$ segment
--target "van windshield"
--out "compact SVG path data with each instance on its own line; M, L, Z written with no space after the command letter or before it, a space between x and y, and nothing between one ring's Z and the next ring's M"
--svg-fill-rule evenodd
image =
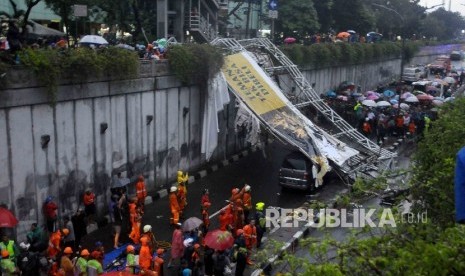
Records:
M305 160L301 159L297 159L287 158L283 163L283 167L288 169L301 170L306 170L306 164Z

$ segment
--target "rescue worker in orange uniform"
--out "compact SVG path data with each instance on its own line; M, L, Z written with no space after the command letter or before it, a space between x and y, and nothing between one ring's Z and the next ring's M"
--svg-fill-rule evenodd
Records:
M57 255L61 252L61 242L62 238L63 238L69 234L69 229L65 228L61 229L59 229L51 234L49 241L49 246L47 251L49 258L54 259L55 259Z
M247 264L252 265L253 263L250 259L251 251L256 244L257 233L254 219L251 219L249 223L243 228L244 232L244 235L246 243L246 247L248 252L247 257Z
M150 274L152 265L151 263L152 257L149 246L150 241L148 237L144 236L140 238L141 246L139 256L139 265L141 270L141 274Z
M211 205L211 203L209 202L205 202L203 205L202 210L202 214L203 228L203 232L205 235L208 231L208 230L210 223L209 212L208 210Z
M209 191L208 189L204 189L201 199L200 208L201 214L203 210L203 208L205 203L207 202L211 204L209 197Z
M152 231L152 226L150 225L145 225L144 224L142 237L146 237L148 240L148 244L150 251L151 255L155 254L154 253L154 251L157 246L157 242L154 235Z
M142 175L140 175L136 184L136 190L137 204L141 207L141 211L142 215L144 213L145 199L147 195L144 178Z
M231 192L231 196L229 200L229 201L234 203L238 199L242 199L243 193L244 193L244 189L240 190L239 188L233 188Z
M242 201L241 199L237 199L234 206L233 213L233 219L234 223L233 225L235 230L243 228L244 224L244 214L242 205Z
M219 214L219 219L220 227L219 227L221 231L227 231L229 227L230 217L229 219L230 214L228 214L225 210L221 210Z
M155 258L154 259L154 270L158 275L159 276L163 276L164 274L163 268L164 262L163 256L164 252L164 249L160 248L158 249L157 250L157 254Z
M225 207L225 211L227 215L228 220L229 218L228 224L230 227L234 227L235 223L234 218L234 208L235 210L234 202L230 201L228 205Z
M188 174L183 174L183 172L182 171L178 171L177 174L178 189L178 193L177 193L181 215L182 217L182 213L184 209L187 205L187 190L186 183L188 179Z
M170 221L170 224L174 225L178 223L179 222L180 212L180 208L177 195L177 187L174 187L174 186L170 188L170 194L169 198L171 214L172 214Z
M135 203L139 200L137 198L133 198L128 205L129 209L129 214L131 226L131 231L129 235L130 239L132 240L134 244L139 244L140 236L140 224L141 216L139 212L138 207Z
M247 184L244 188L244 193L242 198L244 217L244 222L247 223L248 223L250 212L252 208L252 202L251 191L251 187L248 185Z

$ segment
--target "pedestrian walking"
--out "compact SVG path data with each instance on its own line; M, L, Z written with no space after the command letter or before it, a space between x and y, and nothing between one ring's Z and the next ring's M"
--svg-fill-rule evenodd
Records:
M90 259L87 264L87 275L90 276L95 276L103 274L103 268L102 264L98 261L98 253L95 251L91 253L91 255Z
M15 241L9 238L8 235L4 234L2 236L2 240L0 243L0 250L4 250L8 251L9 255L9 259L11 259L15 264L16 266L17 262L17 256L18 256L20 252L17 245L16 245Z
M202 231L205 235L208 232L210 224L209 209L211 205L210 202L206 201L203 205L202 210L202 215L203 227Z

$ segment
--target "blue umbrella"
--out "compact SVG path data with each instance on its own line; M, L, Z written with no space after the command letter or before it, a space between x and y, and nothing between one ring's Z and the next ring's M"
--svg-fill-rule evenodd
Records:
M334 91L330 90L326 92L326 96L329 97L333 98L337 96L337 95Z
M383 93L383 95L387 97L391 97L397 94L393 91L391 90L385 90Z
M393 99L392 98L389 102L394 105L397 104L398 104L398 100Z

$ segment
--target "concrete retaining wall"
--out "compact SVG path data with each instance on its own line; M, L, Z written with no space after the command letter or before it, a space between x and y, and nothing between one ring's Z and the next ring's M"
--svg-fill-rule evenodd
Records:
M97 195L99 215L106 215L111 179L119 172L133 180L141 173L146 177L148 189L153 192L168 186L174 178L177 170L193 171L206 163L200 152L203 111L205 92L194 86L183 87L170 72L166 63L157 64L142 62L138 78L125 80L97 79L75 84L65 79L61 81L58 90L56 107L49 106L44 88L40 87L29 72L16 68L8 72L0 92L0 176L0 202L6 203L14 212L20 221L17 231L18 238L22 238L32 222L42 222L41 204L48 195L53 195L58 203L60 215L73 214L81 203L81 195L86 187L91 187ZM378 64L371 64L306 71L305 75L310 83L315 83L317 90L323 92L344 80L353 80L365 89L391 78L398 70L400 60L391 60ZM218 146L211 161L221 161L245 148L234 131L235 105L234 100L218 114L220 130ZM417 58L432 60L431 54L438 55L434 50Z

